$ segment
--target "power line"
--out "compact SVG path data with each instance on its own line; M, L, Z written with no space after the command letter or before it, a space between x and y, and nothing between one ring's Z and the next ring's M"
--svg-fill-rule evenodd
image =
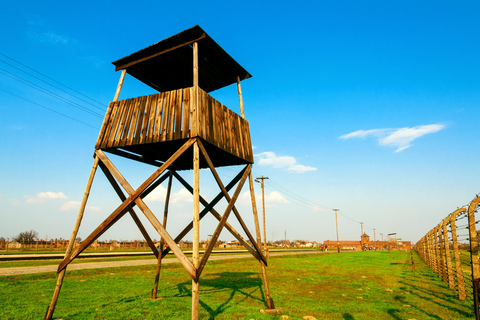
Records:
M22 63L0 52L0 56L1 55L28 69L54 82L80 95L98 104L103 107L103 108L100 108L73 95L53 85L26 72L0 59L0 61L4 62L6 64L11 66L16 69L28 74L33 77L54 87L64 92L77 98L78 99L90 104L95 107L101 110L104 110L104 107L105 104L98 101L81 93L81 92L75 90L66 85L65 85L58 81Z
M5 75L30 87L48 95L61 101L70 104L76 108L95 116L103 119L102 115L83 106L76 103L57 94L34 83L25 79L6 70L0 67L0 73Z
M55 113L67 118L85 125L97 130L99 130L99 128L97 127L95 127L82 121L69 116L52 109L35 102L25 98L13 93L6 90L0 88L0 91L2 91L9 94L26 101L36 105L40 107L48 110Z

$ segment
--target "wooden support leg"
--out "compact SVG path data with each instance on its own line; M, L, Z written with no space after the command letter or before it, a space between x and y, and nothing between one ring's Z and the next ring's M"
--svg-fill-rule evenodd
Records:
M193 146L194 150L193 159L194 174L193 197L193 264L193 266L196 272L199 266L199 161L200 163L199 155L199 151L198 142L195 142ZM192 281L192 320L199 320L199 279L198 274Z
M252 206L254 217L257 240L257 243L261 243L260 229L257 210L256 205L254 190L252 173L250 171L249 180L250 190L251 196ZM262 277L264 285L265 295L267 302L268 309L274 309L274 303L270 296L268 281L266 270L266 266L264 262L260 261L262 269Z
M172 173L170 170L170 173L167 191L165 203L164 214L163 224L163 228L166 229L167 218L168 214L169 201L170 197L172 182ZM152 299L157 299L157 295L159 278L161 269L162 258L162 254L159 254L158 256L156 272L155 279L154 287L152 291ZM160 241L159 251L162 252L164 246L164 242L163 237Z
M71 235L65 255L65 258L69 256L73 248L83 216L90 191L99 161L98 157L95 155L94 161L87 184L82 201L77 217L75 225ZM45 320L51 320L53 315L63 282L64 277L66 270L66 268L59 273L57 277L57 281L53 296L50 304L46 312L45 316Z

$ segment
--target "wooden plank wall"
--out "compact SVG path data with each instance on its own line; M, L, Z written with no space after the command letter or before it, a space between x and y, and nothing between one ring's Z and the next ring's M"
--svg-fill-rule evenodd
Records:
M107 113L108 120L102 129L97 141L96 148L101 149L176 140L189 138L195 134L191 130L191 98L194 93L193 88L186 88L145 96L112 102L108 105L111 112ZM214 99L203 90L199 89L199 105L198 109L199 121L198 136L218 147L234 155L253 163L253 155L248 121L242 118Z

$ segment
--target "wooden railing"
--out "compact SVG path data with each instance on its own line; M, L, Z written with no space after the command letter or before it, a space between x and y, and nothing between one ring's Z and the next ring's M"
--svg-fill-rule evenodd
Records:
M253 155L248 122L210 96L204 91L198 88L198 109L194 104L195 89L191 87L145 96L112 102L109 105L96 145L96 149L103 149L125 147L142 144L158 143L189 138L198 136L217 147L249 162L253 163Z

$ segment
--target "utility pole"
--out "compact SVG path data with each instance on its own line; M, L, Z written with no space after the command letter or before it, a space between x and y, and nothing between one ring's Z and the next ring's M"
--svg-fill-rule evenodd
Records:
M363 222L360 222L361 226L361 235L362 237L364 233L363 230Z
M257 177L254 181L260 183L259 179L261 180L262 196L263 217L263 225L264 243L264 253L267 257L268 258L267 246L266 231L265 209L264 190L264 180L269 178L262 175L261 177Z
M286 229L285 232L285 243L284 248L286 249L287 238L286 233Z
M337 211L338 213L339 209L333 209L334 213L335 211L336 227L337 243L337 250L339 254L340 252L339 238L338 231L338 226Z
M377 250L376 245L376 237L375 230L377 229L373 228L374 234L374 250L376 251Z

